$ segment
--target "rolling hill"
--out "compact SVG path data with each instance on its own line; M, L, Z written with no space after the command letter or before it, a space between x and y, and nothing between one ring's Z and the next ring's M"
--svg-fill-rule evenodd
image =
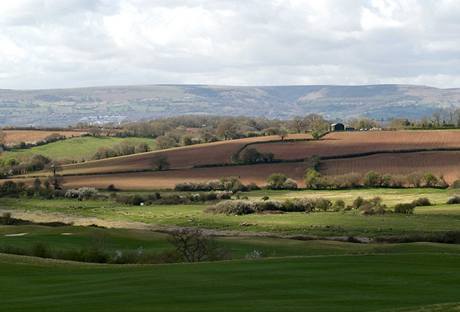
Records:
M19 126L65 126L82 121L97 123L114 122L190 114L236 115L284 118L311 113L320 113L331 119L344 119L361 115L382 119L394 117L416 118L432 114L436 109L460 106L460 89L441 89L423 86L403 85L333 86L328 85L240 87L236 86L180 85L146 85L136 86L99 87L70 89L30 90L0 90L0 126L10 125Z
M308 134L289 135L288 140L283 141L277 136L259 137L195 145L74 164L63 166L64 183L66 187L76 187L91 186L104 189L111 184L125 190L172 188L178 183L187 182L207 181L230 176L237 176L245 183L253 183L264 185L268 176L274 173L282 173L295 180L302 186L305 171L308 166L306 160L315 155L321 157L320 170L322 174L334 176L349 173L359 173L364 174L371 171L394 175L430 172L438 176L443 176L447 182L451 183L460 177L458 162L460 158L460 131L395 131L330 133L320 140L312 140ZM276 162L250 165L237 165L232 162L232 155L250 147L262 152L270 152L274 154ZM159 155L166 156L170 164L170 171L153 171L153 159ZM47 176L50 172L34 172L30 176ZM21 179L26 182L32 182L32 179Z

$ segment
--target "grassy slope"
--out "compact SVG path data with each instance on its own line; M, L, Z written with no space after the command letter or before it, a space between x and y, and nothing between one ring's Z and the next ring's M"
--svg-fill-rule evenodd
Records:
M158 252L171 249L172 245L168 241L168 235L144 230L114 229L107 229L75 226L51 227L32 225L22 225L20 226L0 226L0 246L12 246L24 248L29 248L38 243L44 244L55 250L76 250L86 247L94 246L109 252L135 250L142 248L142 250ZM227 249L233 259L243 258L254 250L261 252L264 257L308 256L317 255L329 255L391 253L454 253L460 255L460 246L431 243L387 244L361 244L330 241L306 241L282 239L263 237L223 237L215 239L218 246ZM7 236L18 233L28 233L23 236Z
M402 254L398 255L328 256L275 259L252 261L237 261L214 263L162 265L156 266L109 266L73 264L22 257L0 256L0 265L2 305L10 311L196 311L204 312L233 311L377 311L437 304L459 302L458 286L460 279L459 256L446 254L440 255L426 255Z
M155 146L155 143L153 139L143 138L126 138L104 137L94 138L96 137L82 137L78 138L73 138L27 149L6 152L2 154L2 158L18 158L30 156L34 154L41 154L50 158L55 159L77 160L78 161L84 159L88 160L94 155L99 148L104 147L111 147L124 141L131 142L135 144L145 142L149 144L152 150Z
M339 235L352 235L369 236L405 234L425 232L451 231L460 229L460 205L441 205L450 195L450 191L442 190L382 190L377 189L354 191L352 198L359 195L366 197L371 197L379 194L391 205L397 202L407 202L422 195L428 197L438 204L434 206L416 208L415 215L410 216L391 214L380 216L363 216L356 212L348 212L296 213L236 216L217 215L205 213L206 205L161 205L141 207L116 204L109 201L88 201L80 202L73 200L54 200L50 201L35 199L1 199L0 206L5 208L22 211L43 211L49 213L60 213L72 216L91 217L122 222L127 221L138 221L152 224L165 225L195 226L204 228L227 229L242 231L263 231L308 234L332 236ZM269 195L274 198L291 197L293 193L298 198L303 194L310 197L314 192L270 192ZM331 191L327 193L323 192L317 194L325 197L346 198L349 193ZM248 194L255 198L261 197L264 193L259 192Z

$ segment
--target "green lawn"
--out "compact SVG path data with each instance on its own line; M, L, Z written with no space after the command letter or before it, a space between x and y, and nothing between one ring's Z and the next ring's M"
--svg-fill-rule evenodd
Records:
M393 254L387 255L319 256L190 264L154 265L96 265L68 263L23 257L0 255L0 266L2 305L6 311L169 311L185 312L190 311L210 312L229 311L285 311L393 311L402 309L406 311L457 311L460 306L460 295L458 288L460 281L460 256L449 254Z
M241 216L233 216L209 214L204 212L207 204L185 205L128 206L114 203L110 201L93 201L59 200L21 199L2 198L0 202L0 207L16 211L43 212L78 217L92 217L116 222L134 221L163 226L179 225L215 229L259 232L257 231L297 234L332 236L350 235L371 237L393 235L449 231L455 231L460 229L460 205L448 205L442 204L426 207L417 207L413 216L393 214L370 216L364 216L355 211L347 212L317 212L313 213L257 214ZM448 198L448 191L438 190L418 190L431 199L440 203ZM294 195L312 195L313 193L303 191L299 192L268 193L279 198ZM418 197L418 193L414 195L417 190L397 190L403 192L392 195L398 198L402 196ZM382 197L391 195L383 194L386 190L371 190L375 193L381 192ZM254 197L259 197L262 193L250 193ZM335 191L329 191L330 196L337 196ZM387 202L396 202L396 200L388 197ZM355 190L353 196L362 194ZM373 196L368 189L367 196ZM347 196L349 194L338 192Z
M5 159L12 158L23 158L28 157L34 154L40 154L55 160L73 160L80 161L84 159L87 160L91 159L98 149L102 147L111 147L124 141L131 142L135 144L147 142L151 149L155 149L155 143L154 139L142 138L128 138L106 137L77 137L27 149L22 149L3 153L1 157Z

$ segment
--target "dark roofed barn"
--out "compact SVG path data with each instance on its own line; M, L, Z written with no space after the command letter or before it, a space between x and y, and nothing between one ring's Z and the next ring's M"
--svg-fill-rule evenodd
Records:
M345 128L344 124L340 123L333 123L335 124L331 124L331 131L344 131L345 129Z

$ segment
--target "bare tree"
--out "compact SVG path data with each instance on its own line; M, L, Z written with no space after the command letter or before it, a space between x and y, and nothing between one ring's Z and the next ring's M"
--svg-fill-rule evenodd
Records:
M52 175L51 176L49 180L50 180L50 184L52 185L55 190L59 190L63 188L61 186L62 182L62 178L59 174L59 173L62 169L61 165L58 163L54 161L52 162L51 162L49 167Z
M208 236L204 235L202 231L198 229L178 229L171 233L170 241L176 249L176 251L185 261L190 262L196 262L205 260L209 259L209 255L211 254L213 249L211 245L211 241Z

